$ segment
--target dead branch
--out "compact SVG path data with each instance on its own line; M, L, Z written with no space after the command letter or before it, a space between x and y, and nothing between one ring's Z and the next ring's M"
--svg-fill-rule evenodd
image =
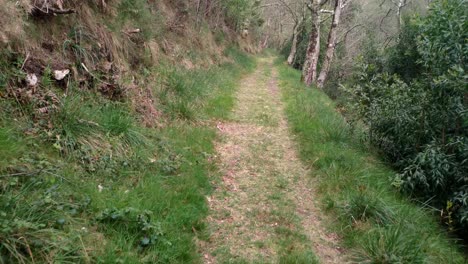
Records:
M31 15L34 16L50 16L63 15L75 13L77 12L73 9L63 9L63 10L51 7L41 8L36 6L35 5L31 11Z
M346 41L347 38L349 33L350 33L356 28L361 27L365 27L361 24L356 24L358 25L355 25L349 29L341 36L339 42L338 40L337 45L345 41Z

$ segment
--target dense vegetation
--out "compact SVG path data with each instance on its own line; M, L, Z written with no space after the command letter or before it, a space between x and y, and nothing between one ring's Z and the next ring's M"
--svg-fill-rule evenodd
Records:
M367 130L367 140L379 149L388 162L398 171L391 184L420 201L423 205L435 208L446 226L466 236L468 228L468 139L467 84L468 78L466 73L468 49L466 41L468 37L467 6L464 0L438 0L431 4L427 13L420 15L409 12L402 18L401 28L393 44L388 46L376 36L380 33L374 28L367 29L359 54L351 71L338 63L332 69L325 91L333 98L345 105L346 116L353 126L359 127L362 122ZM298 53L292 66L298 69L303 67L308 41L309 29L306 25L298 37ZM336 51L336 57L345 56L350 49L342 39ZM291 45L290 40L283 48L282 53L284 57L288 56ZM348 11L348 17L353 17L359 10L352 6ZM326 40L322 34L321 50L325 49ZM381 29L385 17L377 21ZM321 27L326 30L328 25L325 21ZM340 90L340 83L345 84Z
M316 89L311 89L299 81L300 72L279 64L280 78L287 115L293 133L297 136L298 146L302 160L307 164L312 164L313 168L310 176L317 180L317 190L322 208L332 215L328 226L342 236L344 246L349 250L348 254L355 263L463 263L463 256L430 215L430 210L426 210L406 199L392 188L388 179L394 176L394 171L378 159L361 141L364 131L353 130L335 109L336 105L327 95Z
M446 224L452 229L466 231L468 226L468 146L467 77L466 73L468 49L466 41L468 34L466 2L457 0L435 1L426 17L407 19L396 45L379 53L374 46L368 46L366 52L372 56L363 56L354 75L353 83L348 90L357 113L368 129L369 140L380 149L385 156L400 172L394 180L394 185L422 201L439 209Z
M165 4L144 1L96 1L46 1L54 11L59 9L58 2L73 10L76 14L35 17L30 1L0 0L5 8L0 13L0 263L190 263L200 261L194 238L206 239L204 219L207 213L205 196L211 189L209 177L216 174L211 158L216 134L209 121L226 117L233 103L233 93L239 77L254 67L253 60L241 51L233 32L216 30L217 23L229 28L222 20L213 22L204 16L200 18L182 2ZM67 77L59 81L55 75L55 70L71 69ZM212 5L210 11L224 17L224 11ZM179 40L190 38L190 42L178 44ZM171 15L178 15L177 21Z

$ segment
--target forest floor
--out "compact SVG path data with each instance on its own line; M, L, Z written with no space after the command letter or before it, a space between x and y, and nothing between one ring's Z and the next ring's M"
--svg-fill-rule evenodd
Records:
M300 160L284 113L284 109L277 83L277 70L273 67L273 58L259 58L257 70L242 80L237 95L237 102L229 121L218 123L217 127L221 136L216 146L217 157L222 177L213 183L215 190L209 198L210 215L207 219L211 236L207 242L199 242L205 263L345 263L342 250L338 245L338 235L326 231L323 222L327 220L316 204L314 179L307 176L311 172Z

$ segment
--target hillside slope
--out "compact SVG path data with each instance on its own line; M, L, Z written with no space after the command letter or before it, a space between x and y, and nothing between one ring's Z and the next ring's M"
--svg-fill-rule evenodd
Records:
M226 117L233 102L232 93L239 77L255 67L253 61L239 49L255 51L250 37L241 38L224 20L223 12L212 8L210 12L217 13L218 20L212 21L213 15L195 16L188 4L181 1L20 1L0 0L0 71L0 263L182 263L199 262L193 238L204 234L203 220L207 211L204 195L210 190L208 176L216 172L208 159L212 154L215 134L210 121Z

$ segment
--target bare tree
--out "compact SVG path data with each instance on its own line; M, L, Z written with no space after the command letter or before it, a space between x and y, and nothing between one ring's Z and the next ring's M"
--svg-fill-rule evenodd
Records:
M340 22L341 15L344 8L351 0L336 0L333 15L332 22L329 33L328 37L326 55L324 60L322 66L317 82L317 86L322 89L323 87L328 75L333 58L337 43L337 36L338 26Z
M397 26L398 32L401 28L402 22L402 13L404 8L409 4L410 0L390 0L392 6L391 6L386 15L382 18L381 23L382 25L382 21L385 20L388 15L394 12L396 14L397 18ZM380 3L380 7L381 5L382 7L387 0L385 0Z
M392 2L395 6L396 7L397 21L397 26L399 30L401 30L402 18L402 9L408 4L408 0L392 0Z
M292 65L296 57L298 40L299 35L303 28L303 24L307 15L306 10L306 3L304 0L294 1L292 3L288 3L284 0L278 0L281 5L289 12L294 23L292 31L292 40L290 52L287 61L289 65Z

